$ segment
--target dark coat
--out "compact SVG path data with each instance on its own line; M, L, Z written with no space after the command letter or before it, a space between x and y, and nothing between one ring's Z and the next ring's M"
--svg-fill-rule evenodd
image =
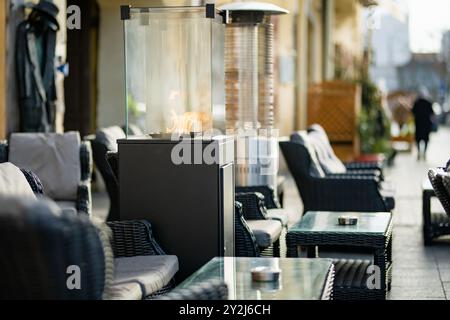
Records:
M429 140L429 136L432 131L433 127L433 118L435 114L433 110L431 102L423 98L418 98L414 104L413 111L414 116L415 120L416 132L416 141L423 141L421 140L427 141Z
M52 132L55 128L55 103L56 99L55 70L55 64L56 30L50 27L46 23L46 16L44 13L39 21L26 20L19 25L17 30L16 51L16 67L18 87L20 114L20 129L24 132Z

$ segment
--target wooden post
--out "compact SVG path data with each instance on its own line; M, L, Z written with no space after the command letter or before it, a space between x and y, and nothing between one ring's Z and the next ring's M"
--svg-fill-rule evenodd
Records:
M0 139L5 139L6 135L6 102L6 76L5 72L6 52L6 9L7 1L1 1L0 8Z

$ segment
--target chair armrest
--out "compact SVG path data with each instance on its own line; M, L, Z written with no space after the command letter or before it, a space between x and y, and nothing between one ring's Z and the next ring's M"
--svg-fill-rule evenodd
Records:
M266 215L267 213L264 200L264 196L261 194L256 192L252 193L248 192L249 193L237 193L235 197L237 201L241 203L243 208L243 217L247 220L267 220Z
M379 191L378 187L378 183L376 179L368 177L355 177L343 179L339 178L328 177L324 178L316 178L312 179L312 187L306 192L312 192L311 197L315 205L314 211L336 211L343 212L348 211L371 212L383 212L388 211L384 200Z
M106 160L113 174L114 179L115 179L118 185L119 182L119 177L118 170L119 172L118 158L118 154L119 153L110 151L106 153Z
M383 170L383 166L382 163L376 162L366 162L368 163L362 162L350 162L344 164L348 171L349 170L377 170L381 171Z
M255 192L259 193L263 195L265 200L265 207L268 209L277 209L281 208L281 205L279 201L278 196L275 192L274 189L269 186L251 186L247 187L235 187L236 193L255 193Z
M93 164L92 147L90 141L82 141L80 147L80 156L81 176L81 180L84 181L91 181L92 177L93 168Z
M181 289L176 289L172 291L168 294L164 295L156 300L210 300L215 301L224 300L228 300L228 288L225 282L216 279L210 281L201 283L194 285L189 288Z
M21 169L21 170L30 186L36 196L40 196L41 197L45 196L44 189L44 188L39 178L31 171L23 169Z
M260 257L260 251L253 233L246 222L243 216L243 208L241 203L237 202L235 204L235 257Z
M378 172L370 171L350 171L344 174L330 174L326 175L327 178L331 178L340 179L345 180L343 179L366 178L370 178L375 180L378 184L382 182L382 180Z
M88 181L81 181L79 184L77 192L77 199L76 203L77 211L80 212L87 214L89 217L92 213L92 203L91 184L90 180Z
M0 140L0 163L3 163L8 162L8 158L9 150L8 142L6 140L2 140L1 142Z
M151 224L147 221L140 221L107 222L107 224L112 231L111 245L115 258L124 257L144 256L155 255L165 255L165 253L156 241L153 235Z

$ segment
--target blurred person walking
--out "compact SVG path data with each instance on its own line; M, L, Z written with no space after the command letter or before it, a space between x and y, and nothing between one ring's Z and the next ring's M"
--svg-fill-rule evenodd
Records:
M431 101L429 92L427 88L423 87L420 89L420 93L414 104L412 112L414 116L416 130L415 137L417 145L418 153L418 160L420 160L422 156L425 161L426 158L426 154L428 147L430 134L433 130L434 121L435 115L433 108L433 104Z

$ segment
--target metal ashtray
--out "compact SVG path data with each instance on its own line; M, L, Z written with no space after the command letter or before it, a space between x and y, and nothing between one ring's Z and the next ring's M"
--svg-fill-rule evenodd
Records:
M258 282L276 282L280 280L281 270L268 267L258 267L251 270L252 278L253 281Z
M338 218L339 225L344 226L354 226L358 224L358 218L356 217L346 216L342 216Z

